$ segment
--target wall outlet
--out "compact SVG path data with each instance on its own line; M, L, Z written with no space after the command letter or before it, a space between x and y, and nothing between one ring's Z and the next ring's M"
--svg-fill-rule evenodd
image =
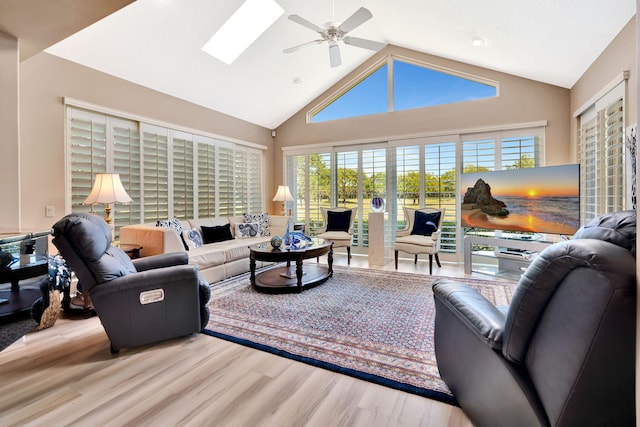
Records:
M55 217L55 206L46 206L45 212L45 216L48 217Z

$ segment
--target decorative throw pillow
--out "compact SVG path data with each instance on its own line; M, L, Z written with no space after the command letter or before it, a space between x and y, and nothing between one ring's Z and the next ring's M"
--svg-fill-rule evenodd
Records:
M187 245L189 250L191 250L202 246L203 242L202 236L198 230L194 228L190 230L184 230L182 236L184 241Z
M182 241L184 247L187 251L189 248L182 234L183 232L183 228L180 221L176 216L172 219L163 220L159 220L155 223L157 227L168 227L173 228Z
M181 235L183 231L183 228L179 219L174 217L173 219L162 220L158 220L156 223L157 228L158 227L170 227L174 229L178 235Z
M235 234L236 238L240 239L252 237L256 237L260 231L258 223L241 223L235 225Z
M347 210L342 212L327 211L327 231L337 231L348 232L350 227L352 211L351 210Z
M440 221L441 212L426 213L419 211L415 211L414 223L413 228L411 232L412 235L422 235L429 236L438 229L437 225Z
M213 227L203 226L201 227L203 240L205 244L212 243L229 240L232 240L233 238L231 233L230 224L226 224L221 226L211 226Z
M268 213L256 214L244 213L245 223L259 223L259 236L269 236L270 234L269 224Z

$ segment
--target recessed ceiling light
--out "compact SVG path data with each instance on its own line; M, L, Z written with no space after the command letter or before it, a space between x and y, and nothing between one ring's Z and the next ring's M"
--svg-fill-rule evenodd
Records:
M481 46L485 43L483 39L479 37L472 37L471 39L471 43L475 46Z
M240 7L221 27L202 48L202 50L229 65L238 57L267 29L284 13L284 9L273 0L246 0Z

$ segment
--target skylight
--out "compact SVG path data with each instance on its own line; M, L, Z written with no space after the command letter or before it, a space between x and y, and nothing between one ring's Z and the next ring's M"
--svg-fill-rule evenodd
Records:
M230 65L265 31L284 13L284 9L273 0L246 0L240 7L221 27L201 49L223 62Z

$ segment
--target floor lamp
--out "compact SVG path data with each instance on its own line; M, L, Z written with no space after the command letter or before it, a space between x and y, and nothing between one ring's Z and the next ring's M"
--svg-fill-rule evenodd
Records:
M277 192L272 201L278 201L282 202L282 215L285 216L286 212L285 206L286 202L294 201L292 195L288 186L286 185L279 185Z

